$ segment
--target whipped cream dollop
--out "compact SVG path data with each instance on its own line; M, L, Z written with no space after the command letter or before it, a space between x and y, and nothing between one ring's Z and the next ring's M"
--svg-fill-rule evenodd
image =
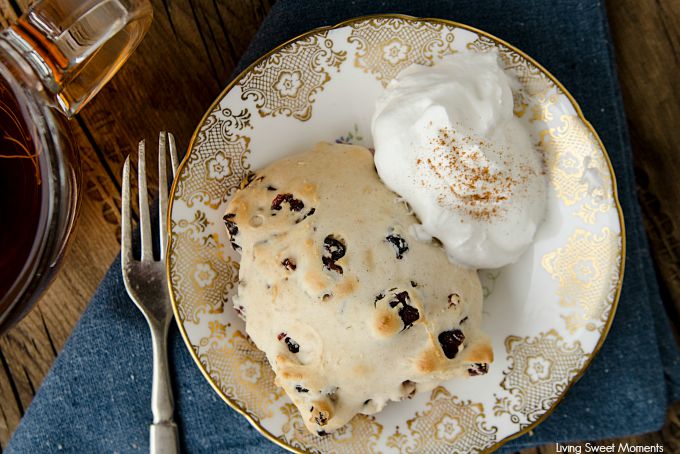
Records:
M513 88L519 88L519 83L500 67L497 53L460 53L445 58L432 66L413 65L403 71L388 86L377 102L372 124L376 168L384 183L411 205L421 224L413 227L417 238L425 240L435 237L443 243L450 260L474 268L498 268L517 261L533 240L538 227L545 215L547 184L542 157L533 144L528 130L513 113Z

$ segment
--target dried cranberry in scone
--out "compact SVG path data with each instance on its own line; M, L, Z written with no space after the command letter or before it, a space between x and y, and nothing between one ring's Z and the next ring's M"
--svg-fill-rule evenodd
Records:
M332 234L325 237L323 246L324 250L322 258L323 268L327 270L333 271L343 275L343 269L336 262L346 255L346 246L342 239L338 238Z
M404 237L397 233L389 233L384 239L390 244L391 244L395 252L397 259L403 259L404 256L409 249L408 243Z
M385 295L381 293L376 298L374 306L375 310L372 321L372 327L375 334L379 337L390 337L401 331L407 330L413 326L420 318L420 311L412 301L409 292L404 290L393 289Z
M283 194L279 194L275 196L271 203L271 210L281 211L283 203L287 203L291 211L300 212L304 207L304 203L302 200L294 198L293 194L287 193Z
M240 250L240 246L236 243L235 239L239 232L238 226L235 221L234 223L235 213L228 213L224 215L223 219L228 232L230 241L233 249L236 250Z
M438 340L441 346L442 350L447 358L451 359L455 358L458 353L461 346L465 340L465 336L461 330L457 329L445 331L438 335Z
M333 261L337 261L345 255L346 251L346 247L342 239L336 238L336 236L331 234L327 236L324 240L324 247L325 255L329 256Z

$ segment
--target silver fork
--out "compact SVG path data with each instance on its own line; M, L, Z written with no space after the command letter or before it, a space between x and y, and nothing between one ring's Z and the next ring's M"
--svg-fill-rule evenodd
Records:
M153 371L151 404L153 415L153 422L150 426L150 453L172 454L179 452L177 427L173 420L173 402L167 352L167 335L170 322L173 316L167 286L165 267L165 253L168 238L165 223L168 201L166 155L169 148L173 178L177 171L178 161L174 137L169 133L161 132L159 139L159 187L160 261L153 258L151 224L149 209L145 163L145 141L140 141L138 149L138 174L139 222L141 234L141 259L138 261L133 258L132 245L132 228L130 190L130 155L125 162L123 172L121 250L122 260L122 272L125 286L130 297L146 318L151 332L153 347Z

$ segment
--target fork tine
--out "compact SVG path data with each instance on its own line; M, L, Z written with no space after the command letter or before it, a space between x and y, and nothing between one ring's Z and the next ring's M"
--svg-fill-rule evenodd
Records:
M124 271L126 268L133 259L132 250L131 206L130 193L130 157L128 156L125 161L123 172L122 203L121 226L121 245L122 265Z
M175 139L173 134L168 132L167 134L169 142L170 153L173 179L177 173L179 164L176 145Z
M160 244L160 255L161 259L163 261L167 244L167 232L166 225L168 189L167 188L167 167L166 163L167 145L167 134L165 131L161 131L159 135L159 154L158 158L159 174L159 187L158 191L159 207L159 222Z
M141 261L149 261L153 260L153 254L151 230L151 223L149 211L145 159L145 140L139 141L138 154L138 192L139 214L139 221L141 236Z

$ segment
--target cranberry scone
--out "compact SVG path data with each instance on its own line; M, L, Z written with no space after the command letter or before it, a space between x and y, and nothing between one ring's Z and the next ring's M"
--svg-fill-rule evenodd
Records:
M374 168L371 152L364 147L319 143L312 151L290 156L248 176L229 204L224 219L234 248L241 251L238 289L233 305L246 322L246 332L267 357L276 375L276 384L284 389L298 408L309 431L323 435L342 426L358 413L372 414L381 410L390 400L400 400L431 389L453 377L485 374L494 357L488 337L481 332L482 290L476 271L450 263L440 243L417 241L410 229L418 221L401 200L383 185Z

